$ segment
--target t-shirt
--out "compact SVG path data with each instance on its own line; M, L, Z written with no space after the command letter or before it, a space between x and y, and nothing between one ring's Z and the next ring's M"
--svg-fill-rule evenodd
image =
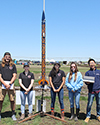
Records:
M3 80L7 81L11 81L12 77L13 77L13 73L16 73L17 74L16 66L14 64L11 66L10 67L8 63L8 66L6 63L4 67L2 67L1 63L0 65L0 73L2 76Z
M31 83L31 80L34 79L34 74L29 71L27 76L25 75L25 71L21 73L20 72L19 79L23 80L22 81L22 83L27 89ZM22 91L26 91L21 87L20 85L20 90ZM33 86L30 90L31 92L33 90Z
M56 76L53 77L51 76L51 72L50 71L49 77L51 77L52 77L52 81L52 82L55 88L56 87L60 87L60 86L62 82L62 78L67 76L65 74L64 72L65 71L63 71L59 69L59 70L56 75Z

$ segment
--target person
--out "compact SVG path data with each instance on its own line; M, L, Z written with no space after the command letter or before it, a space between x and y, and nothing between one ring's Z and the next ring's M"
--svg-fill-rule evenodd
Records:
M29 118L32 114L33 107L32 103L33 95L33 88L34 78L34 74L29 71L29 64L27 63L25 63L23 67L24 69L25 70L21 73L20 73L19 77L20 91L21 105L21 115L20 120L24 119L25 117L25 106L26 96L28 100L28 104L29 112L28 116Z
M87 85L88 91L88 97L87 110L85 122L88 123L90 119L91 113L91 109L93 102L95 96L96 98L96 103L97 117L97 118L100 123L100 70L97 70L96 65L96 63L94 59L89 59L88 62L90 68L85 74L85 76L90 76L95 77L95 79L94 83L86 82L84 83Z
M70 120L74 119L76 122L78 119L80 108L80 103L79 105L80 95L81 89L83 85L83 82L82 75L78 70L77 66L75 62L72 62L70 66L70 71L67 75L66 79L66 83L65 84L68 90L70 104L71 116L69 119ZM76 117L74 117L74 96L75 98L76 112Z
M0 65L0 83L1 81L0 88L0 122L1 120L1 115L2 105L7 91L8 93L9 99L10 99L12 114L12 118L15 122L17 120L15 116L15 93L14 86L11 90L11 85L12 87L16 78L17 72L16 67L12 60L11 55L9 52L5 52L4 57L3 56L2 61Z
M63 86L65 83L65 76L66 78L64 71L63 71L59 69L61 65L60 64L58 61L54 63L54 67L52 69L49 74L49 80L51 87L51 114L54 115L54 110L56 95L57 92L58 94L58 96L61 109L61 117L63 121L64 119L64 110L63 95L64 92L63 91Z

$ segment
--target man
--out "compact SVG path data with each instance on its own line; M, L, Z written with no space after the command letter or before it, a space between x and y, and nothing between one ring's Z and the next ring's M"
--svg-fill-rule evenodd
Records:
M4 55L4 57L2 59L2 63L0 65L0 83L1 81L0 90L0 122L1 120L1 115L2 105L7 91L8 93L9 99L10 99L12 114L12 118L15 122L17 120L15 116L15 93L14 86L11 90L11 86L13 86L13 84L16 78L17 72L15 64L12 62L11 54L8 52L7 51Z
M93 102L94 97L96 97L96 103L97 117L97 118L100 123L100 70L97 70L96 65L96 63L94 59L89 59L88 63L90 68L90 70L85 73L85 76L91 76L95 78L95 79L94 83L92 83L86 82L85 84L87 85L89 93L88 91L88 97L87 112L85 122L88 123L91 115L91 109Z

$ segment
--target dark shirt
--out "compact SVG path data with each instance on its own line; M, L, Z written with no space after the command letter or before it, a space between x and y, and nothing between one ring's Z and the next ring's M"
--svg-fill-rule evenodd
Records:
M33 80L34 78L34 74L29 71L27 76L25 75L25 71L21 73L20 72L19 79L23 80L22 81L22 84L27 88L30 86L32 78ZM20 85L20 90L22 91L26 91L21 87ZM33 86L30 90L31 92L33 90Z
M7 65L6 63L4 67L2 67L1 63L0 65L0 73L2 76L3 80L7 81L11 81L12 77L13 77L13 73L16 73L17 74L16 66L15 65L9 66L9 64Z
M95 69L95 70L90 69L90 70L85 73L85 76L91 76L95 77L95 82L94 83L90 83L90 84L85 83L88 87L89 93L95 92L100 90L100 70Z
M64 72L65 71L63 71L59 69L59 70L56 75L56 76L53 77L51 76L51 72L50 71L49 77L51 77L52 77L52 81L52 82L55 88L56 87L60 87L60 86L62 82L62 78L67 76L65 74Z

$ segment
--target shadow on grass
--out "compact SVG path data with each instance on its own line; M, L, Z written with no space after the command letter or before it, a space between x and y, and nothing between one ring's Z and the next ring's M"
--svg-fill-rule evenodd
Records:
M86 114L82 112L79 114L79 119L81 120L85 120L86 116ZM89 119L96 119L96 116L92 114L91 113L91 118Z
M80 112L79 115L78 119L81 120L85 120L86 116L87 115L83 112ZM71 113L65 112L65 117L71 118L69 117L71 117ZM91 119L96 119L96 116L92 114L91 115Z
M8 117L12 117L12 111L7 111L2 113L1 112L1 117L4 118ZM15 115L16 115L16 114L15 113Z
M29 111L27 108L25 111L25 117L28 117ZM21 116L21 109L19 108L15 109L20 111L18 114L20 115L18 116ZM34 112L34 109L33 110Z

